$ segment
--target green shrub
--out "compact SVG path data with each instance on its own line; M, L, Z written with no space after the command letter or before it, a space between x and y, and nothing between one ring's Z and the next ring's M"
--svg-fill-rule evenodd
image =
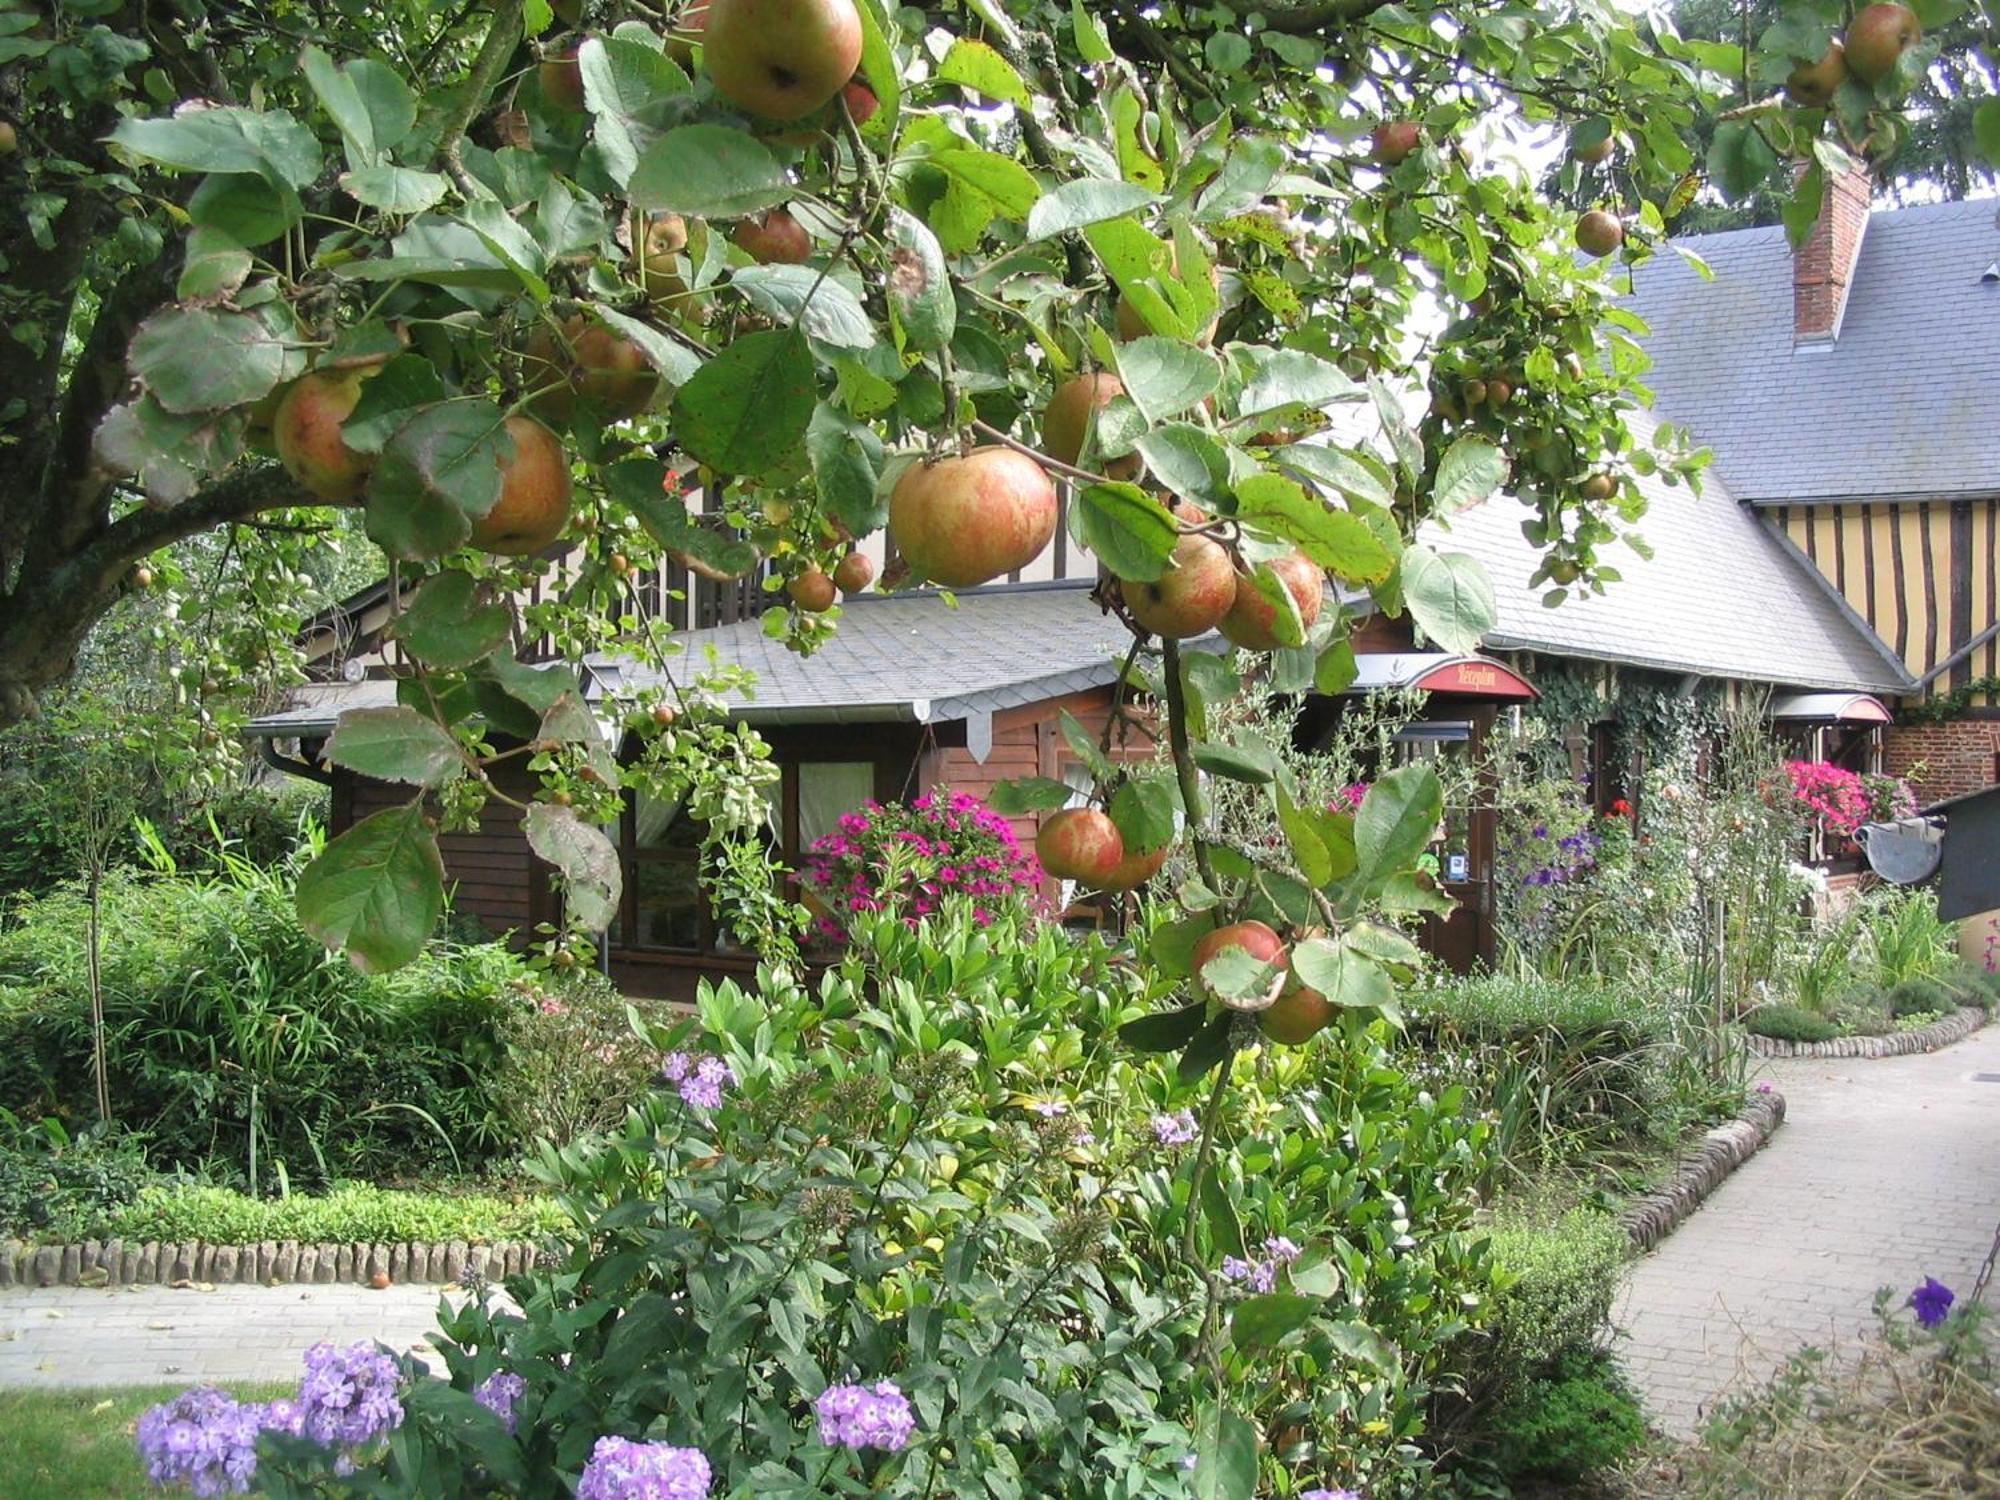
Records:
M1618 1464L1646 1441L1645 1415L1609 1357L1600 1353L1573 1357L1557 1368L1547 1379L1528 1382L1498 1408L1491 1425L1493 1465L1509 1478L1533 1477L1570 1484Z
M546 1198L513 1199L487 1195L386 1190L363 1184L342 1184L323 1195L254 1199L232 1189L206 1186L158 1186L146 1188L133 1203L108 1215L92 1237L116 1236L133 1241L200 1241L219 1244L246 1244L269 1240L294 1240L304 1243L468 1240L477 1242L537 1236L554 1230L564 1221L558 1207Z
M1935 893L1929 890L1886 887L1868 897L1864 910L1875 981L1887 990L1910 979L1936 977L1956 964L1957 926L1939 919Z
M1916 977L1901 981L1887 995L1891 1016L1898 1020L1914 1017L1946 1014L1956 1010L1960 1002L1958 993L1942 980L1929 977Z
M497 947L435 942L419 961L390 975L366 976L302 931L291 903L292 866L266 870L225 854L220 875L113 873L104 884L103 962L109 1090L116 1119L146 1137L153 1163L233 1179L275 1185L280 1161L294 1183L476 1169L519 1148L504 1096L504 1018L522 1002L512 987L525 971L519 959ZM83 947L87 910L81 894L65 888L18 905L0 935L0 1105L26 1117L92 1114L89 1005Z
M629 1023L627 1001L603 976L588 972L554 981L544 978L518 986L519 1002L508 1010L501 1033L507 1055L501 1092L514 1132L523 1142L543 1138L566 1142L587 1131L610 1129L621 1122L628 1106L640 1095L658 1061L657 1054L636 1037Z
M1486 1332L1486 1347L1479 1356L1482 1369L1497 1386L1511 1388L1546 1373L1561 1362L1602 1347L1630 1243L1624 1228L1614 1217L1597 1209L1578 1207L1549 1223L1501 1221L1494 1230L1492 1253L1495 1264L1509 1280L1495 1301Z
M1814 1043L1828 1041L1842 1035L1842 1028L1828 1018L1788 1002L1776 1002L1756 1008L1745 1019L1745 1025L1752 1033L1776 1040L1800 1043Z
M72 1137L53 1119L31 1125L0 1109L0 1235L70 1241L86 1238L108 1214L137 1198L153 1176L136 1141L95 1130Z
M1976 1007L1991 1013L2000 1002L2000 971L1986 969L1981 965L1966 962L1953 977L1962 1004Z

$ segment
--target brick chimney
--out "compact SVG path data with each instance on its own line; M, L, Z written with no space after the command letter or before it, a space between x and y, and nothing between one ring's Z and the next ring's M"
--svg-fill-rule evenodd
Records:
M1872 177L1865 166L1859 166L1828 180L1821 214L1806 243L1794 252L1794 346L1831 345L1837 338L1844 314L1846 299L1867 224L1872 193Z

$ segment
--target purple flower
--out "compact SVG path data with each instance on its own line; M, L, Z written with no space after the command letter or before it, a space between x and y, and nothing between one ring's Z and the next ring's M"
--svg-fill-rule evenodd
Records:
M1274 1236L1266 1239L1264 1246L1266 1253L1276 1264L1283 1265L1296 1261L1302 1253L1301 1247L1287 1237Z
M1344 1488L1331 1488L1320 1487L1300 1492L1296 1500L1364 1500L1359 1492Z
M1913 1290L1906 1304L1914 1310L1918 1323L1926 1329L1936 1328L1944 1321L1955 1300L1954 1292L1933 1277L1926 1277L1923 1283Z
M1276 1264L1269 1260L1253 1262L1239 1257L1230 1256L1223 1259L1221 1266L1221 1274L1226 1280L1244 1283L1254 1292L1267 1293L1274 1290L1276 1282Z
M599 1437L576 1488L574 1500L700 1500L710 1494L712 1479L710 1464L698 1449L677 1447L661 1442L639 1442L619 1436Z
M711 1111L720 1107L724 1088L736 1082L731 1066L719 1057L708 1056L702 1058L691 1075L684 1077L679 1084L680 1097L688 1106L705 1111Z
M393 1357L367 1342L356 1342L343 1351L323 1341L305 1352L306 1373L298 1390L302 1435L326 1446L350 1449L369 1444L401 1425L404 1413L398 1394L403 1377Z
M474 1400L497 1415L510 1435L516 1431L516 1418L512 1407L525 1390L525 1381L520 1375L497 1370L475 1387L472 1393Z
M1755 1087L1755 1091L1759 1094L1769 1094L1774 1091L1772 1084L1767 1080L1760 1080Z
M1044 1118L1060 1117L1068 1112L1068 1104L1061 1100L1037 1100L1030 1103L1028 1107L1035 1113Z
M659 1070L659 1077L664 1082L677 1084L686 1078L692 1065L692 1059L684 1052L676 1051L668 1055L664 1060Z
M894 1382L884 1379L871 1387L858 1384L831 1385L814 1402L820 1440L823 1444L859 1449L871 1447L894 1451L904 1448L915 1430L915 1419L909 1402Z
M298 1404L282 1400L266 1404L241 1403L213 1388L196 1388L147 1410L136 1423L136 1446L149 1478L157 1486L184 1485L192 1494L203 1497L246 1493L256 1473L258 1434L268 1429L298 1433Z
M1183 1109L1173 1114L1160 1113L1153 1116L1150 1123L1157 1140L1161 1145L1178 1145L1192 1142L1198 1133L1198 1125L1191 1109Z

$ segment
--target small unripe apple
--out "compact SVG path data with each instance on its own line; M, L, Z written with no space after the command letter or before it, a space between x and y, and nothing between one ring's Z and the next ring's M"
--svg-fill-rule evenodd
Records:
M1624 238L1624 226L1618 218L1605 210L1593 209L1582 215L1577 222L1575 230L1575 244L1586 254L1594 258L1603 258L1618 249Z
M1921 27L1916 16L1908 7L1897 3L1875 3L1863 8L1849 25L1844 36L1846 65L1854 76L1869 84L1876 83L1894 70L1903 52L1921 37Z
M812 254L812 241L804 227L782 207L757 216L741 221L731 236L732 242L761 264L802 264Z
M874 561L864 553L856 551L849 553L840 560L832 574L832 582L843 594L852 595L865 591L873 581L876 571Z
M1476 378L1466 382L1463 388L1464 401L1468 407L1476 406L1485 402L1488 396L1488 386L1486 381Z
M151 569L142 564L132 569L131 580L134 587L141 590L148 589L154 581L154 575Z
M663 703L654 707L652 714L654 722L664 727L670 726L677 721L678 713L671 705Z
M622 554L614 553L609 558L607 564L610 571L616 576L623 577L631 571L632 566L628 558Z
M561 807L570 807L573 803L573 797L568 791L558 790L551 795L550 800L552 804Z
M786 591L798 608L809 613L822 613L835 603L836 591L834 582L825 572L812 568L787 581Z
M539 65L537 75L543 98L554 108L570 113L582 112L586 107L586 95L576 55L578 45L570 43L547 55Z
M1486 399L1489 404L1495 406L1505 405L1510 401L1513 393L1513 385L1505 378L1495 378L1486 382Z
M0 121L0 157L12 156L18 149L18 134L15 126L11 122Z
M1601 164L1610 158L1615 149L1615 138L1608 133L1604 138L1586 146L1580 146L1572 143L1569 149L1572 157L1581 162L1589 164Z
M377 1271L371 1276L370 1285L374 1290L387 1290L392 1284L392 1279L386 1271Z
M1125 855L1122 836L1107 814L1091 808L1068 808L1044 818L1036 838L1036 854L1045 871L1056 878L1072 880L1089 887L1099 887L1116 872Z
M1805 108L1824 108L1829 104L1838 89L1850 76L1842 41L1835 39L1829 43L1827 51L1816 63L1799 65L1787 77L1786 90L1795 103Z
M1398 120L1379 123L1371 133L1370 156L1376 163L1392 167L1401 163L1421 146L1421 126L1417 121Z
M1600 471L1585 477L1580 486L1580 492L1586 500L1600 502L1610 499L1616 490L1616 480L1608 473Z

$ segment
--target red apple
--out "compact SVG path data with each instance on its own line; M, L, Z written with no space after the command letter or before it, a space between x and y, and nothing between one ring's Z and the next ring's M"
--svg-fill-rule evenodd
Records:
M1221 622L1236 601L1236 574L1227 550L1208 537L1190 534L1179 538L1167 570L1155 581L1120 580L1128 612L1143 629L1166 638L1188 639L1205 634ZM1185 519L1202 519L1199 511L1184 505L1175 511Z
M1073 880L1091 888L1102 887L1118 870L1126 855L1121 834L1107 814L1094 808L1069 808L1045 817L1036 838L1036 854L1046 872L1059 879Z
M842 594L854 595L865 591L874 579L876 570L873 560L865 554L857 551L849 553L840 560L833 571L832 580Z
M1091 373L1075 377L1056 389L1043 414L1042 451L1066 464L1075 465L1080 461L1086 433L1096 413L1126 391L1118 376L1107 373ZM1136 480L1144 466L1136 453L1103 462L1102 471L1109 479Z
M821 613L833 606L836 595L835 581L817 568L807 570L787 582L786 591L800 610L810 613Z
M1421 124L1408 119L1379 123L1371 133L1370 156L1376 163L1391 167L1398 165L1421 147Z
M537 554L555 542L568 524L572 498L572 484L567 455L559 439L549 429L525 416L509 416L504 427L515 448L512 458L503 469L500 498L490 512L472 522L471 546L506 557Z
M359 401L363 381L374 373L378 365L334 373L314 371L300 378L288 388L272 416L271 431L277 455L289 474L318 499L342 504L358 496L375 456L357 452L347 446L340 429Z
M775 120L797 120L825 106L851 79L862 57L863 27L853 0L709 0L703 33L704 65L719 95L751 114Z
M568 421L578 394L590 400L603 414L614 420L632 416L647 407L658 387L658 376L635 344L578 313L565 321L562 332L570 350L566 353L545 327L538 327L528 341L522 361L524 380L532 392L535 411L552 419Z
M1856 77L1869 84L1876 83L1894 70L1903 52L1921 37L1921 27L1914 13L1904 5L1895 3L1875 3L1863 8L1849 25L1844 37L1846 66Z
M1247 577L1238 579L1233 604L1220 623L1221 633L1235 645L1253 651L1274 651L1282 645L1273 631L1278 610ZM1324 573L1301 551L1295 550L1270 565L1294 600L1304 629L1310 630L1318 618L1323 604Z
M553 108L572 113L586 109L586 96L579 65L576 58L577 43L569 43L545 56L538 69L538 80L543 97Z
M1150 853L1127 852L1114 870L1098 882L1099 888L1108 891L1123 891L1135 889L1152 879L1164 865L1171 850L1171 844L1165 844Z
M1586 254L1594 258L1603 258L1619 248L1624 238L1624 227L1618 218L1605 210L1593 209L1582 215L1577 222L1575 229L1575 244Z
M1825 54L1814 64L1801 64L1792 71L1786 80L1786 91L1796 103L1805 108L1824 108L1829 104L1838 88L1849 76L1844 46L1839 39L1831 41Z
M812 241L806 230L782 207L739 222L732 236L732 242L762 264L801 264L812 254Z
M1286 963L1287 948L1279 935L1262 921L1249 920L1223 926L1204 935L1194 946L1191 961L1193 975L1204 990L1207 983L1201 979L1202 971L1211 960L1230 949L1240 949L1259 962L1278 965ZM1256 1008L1243 1006L1217 995L1233 1008Z
M1027 566L1048 545L1058 520L1055 488L1043 467L1016 450L998 445L978 448L963 456L913 464L899 479L891 495L888 530L899 551L916 573L950 589L971 587Z
M708 13L708 0L693 0L682 6L673 22L673 30L684 34L668 38L666 53L684 70L691 70L694 59L694 45L704 32Z
M857 78L850 81L841 92L851 119L857 127L864 124L879 111L880 99L865 81Z
M1303 1044L1333 1021L1337 1010L1321 992L1300 983L1283 991L1275 1002L1259 1016L1259 1024L1265 1035L1274 1041L1292 1045Z

